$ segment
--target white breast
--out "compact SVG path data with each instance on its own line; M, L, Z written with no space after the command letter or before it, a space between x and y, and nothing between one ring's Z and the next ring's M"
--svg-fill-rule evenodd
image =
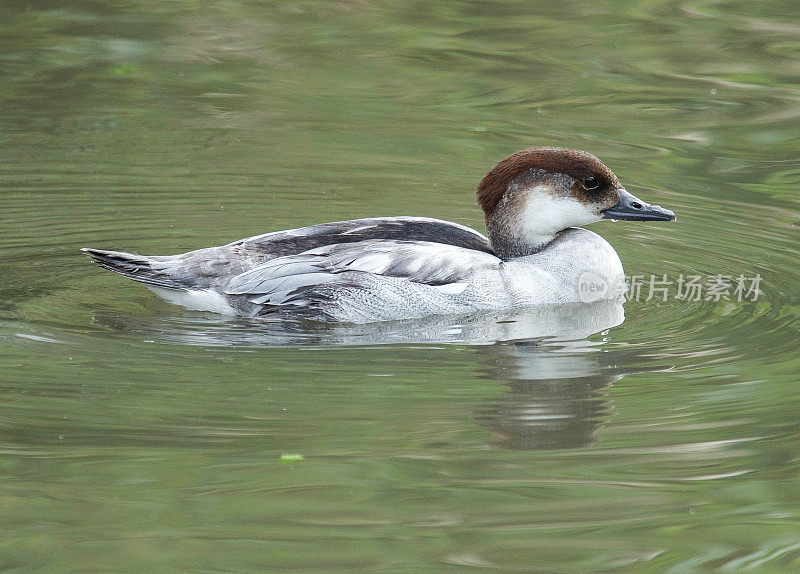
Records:
M587 302L585 292L580 291L588 273L607 288L605 298L616 296L624 292L624 272L620 259L613 247L599 235L582 228L572 228L562 232L553 242L540 252L529 256L517 258L504 262L503 271L508 286L513 293L516 305L531 305L557 303L576 303Z

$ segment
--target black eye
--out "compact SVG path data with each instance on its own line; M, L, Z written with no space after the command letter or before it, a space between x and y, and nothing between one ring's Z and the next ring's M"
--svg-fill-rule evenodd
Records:
M601 181L598 177L590 176L583 180L583 186L588 190L595 190L601 187Z

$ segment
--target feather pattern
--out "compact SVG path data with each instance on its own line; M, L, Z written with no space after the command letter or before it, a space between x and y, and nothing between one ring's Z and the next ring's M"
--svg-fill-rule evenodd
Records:
M442 294L462 292L470 276L477 270L497 267L502 262L495 256L484 252L431 242L371 240L357 243L334 244L293 255L275 258L231 279L224 291L229 295L245 295L251 303L277 305L291 301L298 304L304 290L308 290L310 295L318 287L328 284L340 284L352 288L360 288L370 281L363 275L390 277L430 286L454 286L439 290Z
M449 311L463 305L455 300L471 285L474 272L501 264L485 236L463 225L424 217L380 217L328 223L258 235L218 247L207 248L171 256L149 256L89 249L84 250L102 266L148 285L162 297L193 309L200 309L212 293L219 296L212 310L228 304L233 312L244 315L259 315L284 311L298 312L309 318L363 321L375 320L377 316L392 318L406 311L413 300L426 301L417 314Z
M332 244L354 243L371 240L405 240L424 241L458 246L487 253L493 253L490 242L485 236L474 230L462 225L437 219L421 217L375 217L320 224L296 229L266 233L229 244L239 252L256 257L265 255L269 258L295 254Z

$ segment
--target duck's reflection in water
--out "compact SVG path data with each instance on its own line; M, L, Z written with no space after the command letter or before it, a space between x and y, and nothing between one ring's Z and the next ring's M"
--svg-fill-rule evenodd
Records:
M449 343L473 345L482 365L480 376L508 385L509 392L504 397L478 408L477 419L496 436L495 447L515 449L552 449L581 447L591 443L609 408L602 396L602 390L621 378L625 372L615 364L624 359L619 352L604 352L603 341L590 341L586 338L622 323L625 316L621 302L615 300L579 305L545 307L474 315L467 317L434 317L416 320L358 325L307 325L302 323L237 320L224 321L216 317L197 316L151 322L111 316L96 316L96 322L120 330L139 332L161 342L192 345L243 347L377 345L404 343Z
M114 330L140 334L155 342L203 346L244 347L294 347L351 346L430 343L476 345L491 345L498 342L539 340L545 338L555 340L579 340L619 324L625 319L621 301L611 300L589 304L548 306L502 311L478 313L466 316L436 316L417 319L361 324L325 324L286 320L230 318L214 314L195 314L177 317L159 318L103 314L97 313L94 318L95 323Z
M497 345L484 355L489 366L484 373L487 378L504 382L510 391L500 399L488 403L478 411L478 420L494 434L494 446L518 450L579 448L592 443L596 431L603 422L610 407L608 401L603 399L602 390L624 376L616 371L612 353L601 352L601 346L583 341L538 344L534 342Z

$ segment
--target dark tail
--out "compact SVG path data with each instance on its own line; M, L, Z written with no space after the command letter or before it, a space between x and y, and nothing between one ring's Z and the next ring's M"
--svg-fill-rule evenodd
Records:
M105 268L137 281L150 285L171 289L186 289L187 285L181 283L170 275L163 265L148 257L124 252L111 251L88 248L82 249L95 262Z

